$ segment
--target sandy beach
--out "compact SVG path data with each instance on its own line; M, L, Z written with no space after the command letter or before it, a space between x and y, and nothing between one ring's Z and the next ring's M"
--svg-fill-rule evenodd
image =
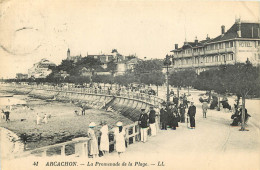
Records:
M46 101L29 97L25 95L14 95L13 98L18 99L25 102L26 104L13 105L10 114L10 122L8 123L3 119L1 119L0 126L8 129L18 135L25 144L25 150L27 150L62 142L70 140L77 137L83 137L87 136L88 125L91 121L96 122L97 125L95 129L97 132L102 127L99 125L101 120L106 120L110 128L114 127L118 121L122 121L124 125L131 124L132 122L131 120L126 118L118 113L102 111L103 110L90 109L86 110L86 115L82 116L76 116L73 111L77 110L81 114L80 108L72 103L64 103L56 101ZM37 113L42 119L46 113L49 116L47 124L42 121L38 126L36 122L36 117Z

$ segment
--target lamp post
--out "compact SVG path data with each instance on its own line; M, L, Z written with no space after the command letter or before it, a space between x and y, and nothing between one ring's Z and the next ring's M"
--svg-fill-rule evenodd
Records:
M167 98L167 103L166 108L168 112L170 100L169 91L169 66L171 65L170 56L167 55L169 54L167 54L163 64L164 64L165 67L166 65L166 79L167 93L166 100Z

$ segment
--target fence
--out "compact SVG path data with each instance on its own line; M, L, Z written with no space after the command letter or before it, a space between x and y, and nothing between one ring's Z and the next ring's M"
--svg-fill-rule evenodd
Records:
M14 155L14 158L20 157L24 157L32 155L39 156L52 156L56 155L65 156L73 156L77 157L88 156L88 144L89 138L85 137L79 137L81 138L76 138L71 141L69 141L61 143L43 147L27 151L22 152L24 153Z
M74 92L88 94L89 94L110 95L122 97L125 97L131 99L135 99L143 101L151 104L157 106L159 106L164 100L160 98L157 96L146 94L145 93L133 92L126 90L119 90L121 91L115 90L107 90L95 88L78 88L72 87L66 88L57 86L43 85L26 85L14 84L16 85L11 85L17 88L30 88L42 90L48 90L62 92L60 91L67 92Z
M132 99L145 102L154 105L159 105L163 100L155 96L150 95L142 93L137 93L126 91L122 92L111 91L99 89L89 88L64 88L56 86L37 85L11 85L16 88L21 88L41 90L70 93L102 95L106 96L107 94L117 96L119 97ZM74 140L61 143L43 147L24 152L21 154L13 156L15 157L28 156L30 155L43 156L47 156L58 155L65 156L88 157L88 146L89 138L82 137L80 138L75 138ZM126 131L126 141L128 145L132 144L140 140L140 129L137 121L135 123L125 126L124 127ZM114 139L114 135L112 129L109 133L109 139L110 151L114 151L116 143ZM150 134L150 130L148 130L148 134Z
M61 143L43 147L27 151L21 152L23 153L13 155L14 158L30 156L32 155L37 156L56 156L58 155L63 156L84 157L89 157L88 147L90 138L86 137L78 137L80 138L76 138L71 141L69 141ZM140 140L140 129L137 121L135 123L128 125L124 126L126 133L126 139L127 145L131 145ZM110 141L109 142L110 148L110 152L113 152L115 147L116 143L113 130L109 130L109 137ZM148 135L150 135L150 131L148 131ZM98 138L101 136L97 136Z

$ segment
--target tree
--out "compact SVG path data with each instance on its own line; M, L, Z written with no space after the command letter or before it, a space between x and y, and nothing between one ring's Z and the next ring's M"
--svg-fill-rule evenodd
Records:
M234 65L223 65L219 66L217 70L210 70L202 72L198 77L195 84L195 88L203 90L213 90L219 94L232 93L239 97L241 96L242 100L242 118L241 131L245 131L245 99L248 98L248 95L258 95L260 86L260 71L259 66L255 67L248 61L245 63L237 63Z
M138 62L135 66L134 73L135 75L140 76L142 74L147 73L151 73L153 71L162 71L163 65L163 61L158 59L153 59L155 60L149 60L141 61L143 60L138 61Z
M188 95L189 93L189 88L194 85L194 83L197 77L197 75L195 71L196 70L190 69L188 69L183 72L183 77L185 77L185 80L184 78L183 83L184 87L187 87L188 89Z
M113 77L117 69L117 65L115 59L112 60L107 63L107 71L109 71L112 75Z
M109 83L109 84L113 83L113 76L111 75L100 75L94 74L92 77L92 81L98 83L105 83L103 84Z
M244 65L244 63L240 63L233 65L223 66L219 69L222 75L222 80L223 86L227 92L229 92L237 95L242 97L242 120L241 129L239 130L244 131L245 129L245 100L248 96L249 95L254 95L258 93L259 93L260 83L259 85L260 79L260 70L258 65L258 67L254 67L248 60Z
M142 83L148 85L152 84L157 86L157 96L158 94L158 86L162 85L164 82L164 76L162 72L160 71L152 71L152 72L141 74L140 79L139 78L140 83Z
M134 74L123 74L125 75L121 75L114 77L114 79L115 83L126 86L130 85L130 84L135 82L139 82L138 78L137 80L136 77L135 78Z
M179 90L179 87L188 87L188 94L189 92L189 87L194 85L194 83L197 77L197 75L195 71L191 69L187 69L183 70L177 71L171 73L169 77L169 81L170 85L172 85L178 87ZM178 95L179 97L179 94Z

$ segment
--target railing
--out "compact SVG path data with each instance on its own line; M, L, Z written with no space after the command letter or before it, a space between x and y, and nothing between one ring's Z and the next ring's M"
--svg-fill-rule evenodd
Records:
M85 137L75 138L74 140L61 143L43 147L23 152L23 153L13 156L16 157L23 157L31 155L42 156L50 156L54 155L69 156L84 157L88 157L88 144L89 138ZM51 86L43 86L19 85L22 88L29 88L41 90L63 91L68 92L85 93L101 95L106 94L109 92L106 90L90 88L66 88ZM127 98L135 99L151 103L156 105L163 101L163 100L155 96L148 95L143 93L138 93L121 90L120 92L116 91L111 91L111 94L114 95ZM135 123L128 125L124 126L126 133L126 140L128 145L132 144L140 140L140 128L137 121ZM113 129L109 132L110 140L109 145L116 145ZM150 134L150 130L148 130L148 134Z
M14 155L14 158L20 157L24 157L32 155L39 156L51 156L55 155L66 156L75 156L77 157L88 156L88 144L89 138L85 137L80 137L82 138L76 138L71 141L69 141L61 143L43 147L27 151L24 151L24 152L20 154ZM65 149L70 147L72 149L68 150L70 149ZM71 150L74 150L74 152L71 152Z
M61 143L43 147L27 151L23 151L25 152L19 154L13 155L14 158L30 156L32 155L44 157L49 156L58 156L56 155L63 156L86 157L89 157L88 146L90 138L84 137L79 137L81 138L76 138L71 141L69 141ZM140 140L140 128L137 121L135 123L128 125L124 126L126 132L126 136L125 138L128 146ZM115 151L114 147L115 148L116 143L113 129L109 131L109 136L110 142L109 140L109 145L115 146L113 147L109 147L112 148L111 152ZM148 131L148 136L150 136L150 128ZM100 137L97 134L97 138Z
M134 144L136 142L140 140L140 129L138 123L139 122L135 122L135 123L128 125L124 126L126 134L125 138L127 143L127 145ZM115 147L116 143L114 135L114 129L113 129L109 131L109 142L110 148L113 148L109 151L115 151Z
M72 92L88 94L107 95L109 95L121 97L125 97L131 99L135 99L143 101L157 106L164 101L164 100L156 96L143 93L136 92L132 92L125 90L120 90L122 91L116 90L109 90L90 88L84 88L66 87L51 86L41 85L22 85L16 84L15 87L34 88L34 89L43 90L58 91L58 92L62 91L67 92Z

